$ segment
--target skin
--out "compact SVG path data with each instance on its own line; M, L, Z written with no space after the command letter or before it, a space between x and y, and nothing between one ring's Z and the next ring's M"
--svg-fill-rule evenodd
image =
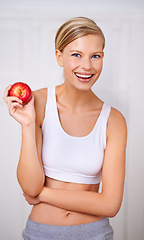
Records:
M22 127L22 143L20 157L17 169L17 176L27 202L33 206L30 216L31 220L41 223L57 225L72 225L88 223L100 220L105 216L114 217L118 212L122 202L124 185L125 171L125 159L127 132L126 121L120 112L112 108L109 116L106 135L107 141L106 149L104 155L104 159L102 175L102 192L99 194L99 184L81 184L64 182L48 178L44 174L42 163L42 126L45 114L45 110L47 95L47 89L41 89L33 92L33 96L31 100L27 105L23 106L17 97L7 97L10 86L5 90L4 99L8 105L10 115L18 121ZM93 129L103 106L103 102L93 93L91 89L93 85L98 79L101 73L103 64L103 56L102 41L100 37L96 35L88 35L77 39L66 46L62 52L56 49L56 58L59 66L63 68L65 80L63 84L56 87L56 96L58 113L61 126L66 133L72 136L81 137L88 135ZM77 74L92 75L88 82L75 75Z

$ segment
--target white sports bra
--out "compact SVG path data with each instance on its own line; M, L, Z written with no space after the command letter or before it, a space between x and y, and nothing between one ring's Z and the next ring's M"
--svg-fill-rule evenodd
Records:
M42 128L43 137L42 158L45 175L51 178L62 181L68 182L88 184L96 184L101 182L102 176L102 168L104 155L104 151L106 146L106 132L107 122L109 115L111 107L104 103L100 114L98 118L92 131L87 135L83 137L76 137L72 136L65 132L61 125L58 114L55 91L55 87L53 87L48 89L48 94L45 113L45 116Z

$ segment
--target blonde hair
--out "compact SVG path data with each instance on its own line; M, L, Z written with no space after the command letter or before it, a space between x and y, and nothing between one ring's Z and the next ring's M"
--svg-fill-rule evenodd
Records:
M75 17L65 22L58 30L55 37L55 49L56 49L62 52L65 47L70 43L78 38L86 35L93 34L97 35L101 37L103 42L103 50L105 46L105 39L104 35L102 31L94 21L88 18L84 17Z

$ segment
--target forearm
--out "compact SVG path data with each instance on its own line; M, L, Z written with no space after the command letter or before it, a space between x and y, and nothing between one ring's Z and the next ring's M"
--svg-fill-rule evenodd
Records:
M116 205L106 194L87 191L83 191L65 190L53 189L44 187L44 188L39 196L40 201L43 202L53 205L60 208L65 209L70 211L79 212L92 215L103 216L113 217L115 216L119 209Z
M20 185L23 191L29 195L34 196L38 195L41 191L43 187L44 181L44 177L43 170L40 164L38 157L36 145L35 134L35 124L33 124L27 127L23 128L22 129L22 142L20 156L18 165L17 170L17 177Z

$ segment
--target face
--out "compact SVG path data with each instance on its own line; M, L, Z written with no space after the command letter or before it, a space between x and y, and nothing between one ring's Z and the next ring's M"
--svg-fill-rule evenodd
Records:
M102 40L100 36L94 35L90 34L92 35L87 35L79 38L70 43L66 46L62 52L61 52L57 50L56 52L56 56L58 63L62 68L63 66L65 81L66 83L71 85L77 89L86 90L90 89L97 80L99 77L101 73L103 64L103 44Z

